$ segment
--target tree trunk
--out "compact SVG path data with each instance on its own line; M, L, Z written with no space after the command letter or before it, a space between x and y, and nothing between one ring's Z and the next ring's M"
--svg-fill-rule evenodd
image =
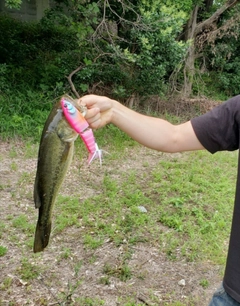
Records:
M229 0L207 19L197 24L197 17L199 10L199 6L195 6L191 14L189 21L184 29L184 33L183 37L184 41L190 41L190 45L187 52L183 73L184 73L184 83L181 92L185 97L189 97L192 92L193 81L195 73L195 60L196 56L195 41L196 36L200 33L207 27L208 27L219 19L220 16L227 10L231 8L240 2L240 0ZM206 0L204 10L209 10L209 5L214 2Z
M185 97L189 97L191 95L192 91L193 79L195 72L194 64L195 60L195 51L194 38L195 40L194 34L196 29L197 23L197 16L199 8L199 7L200 6L196 5L191 14L191 16L189 20L185 29L185 33L184 37L185 41L190 41L190 44L187 52L184 69L184 82L181 94Z

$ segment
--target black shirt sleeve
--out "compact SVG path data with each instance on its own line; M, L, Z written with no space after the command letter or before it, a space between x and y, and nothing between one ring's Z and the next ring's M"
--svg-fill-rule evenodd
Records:
M218 106L214 108L210 111L203 115L192 119L191 122L195 133L198 139L201 143L209 152L214 153L218 151L226 150L231 151L235 150L239 148L239 137L240 115L240 95L232 98Z

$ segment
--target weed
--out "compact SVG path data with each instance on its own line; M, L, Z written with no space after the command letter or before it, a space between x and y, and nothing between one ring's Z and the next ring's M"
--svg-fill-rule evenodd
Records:
M92 298L84 297L72 298L73 295L80 285L81 285L82 281L80 280L78 280L73 283L72 283L69 281L68 281L66 290L61 289L57 297L53 295L56 301L58 302L55 304L64 305L85 306L89 306L104 305L102 300Z
M71 255L72 253L70 249L68 248L63 248L62 252L61 252L59 257L61 258L59 259L68 259Z
M24 258L21 261L21 265L18 269L18 273L19 273L21 278L24 280L28 281L34 279L38 277L40 273L40 267L37 266L31 263L28 259Z
M34 231L35 225L30 223L27 216L23 214L19 215L19 216L12 220L12 223L13 227L14 227L21 230L25 233L28 234L33 232Z
M11 170L16 171L18 170L18 165L14 162L12 162L10 166L11 168Z
M125 282L126 281L129 279L131 279L132 273L128 265L126 264L122 264L118 266L112 266L108 264L105 264L103 269L103 273L107 274L109 276L113 276L119 278L120 280Z
M128 281L126 280L131 279L132 275L132 273L130 267L126 264L125 264L121 266L120 270L119 279L122 281Z
M10 277L5 277L2 282L1 285L1 287L0 287L2 290L6 290L10 289L11 285L12 285L13 279Z
M38 145L31 143L33 142L28 140L25 144L24 152L24 156L26 159L35 158L37 156L38 150Z
M199 284L204 288L207 288L209 285L209 281L207 279L204 279L200 280Z
M18 185L21 186L23 186L28 183L32 181L32 174L27 172L23 172L20 177L18 181Z
M0 221L0 239L1 237L3 232L6 227L6 224L4 222ZM1 189L0 188L0 190L1 190Z
M79 306L98 306L105 305L105 302L102 300L97 298L83 297L79 297L81 298L76 298L75 303L74 305Z
M110 279L109 276L102 276L99 281L100 284L106 285L110 285L111 281L110 283Z
M0 245L0 256L4 256L7 252L7 248L3 246Z
M86 234L84 238L84 245L85 245L90 248L92 249L96 249L103 244L103 238L99 237L95 237L88 234Z
M142 302L139 303L135 301L137 299L134 297L123 297L119 298L117 303L120 305L125 306L140 306L149 305L153 305L155 306L156 304L149 303L144 300L142 304Z

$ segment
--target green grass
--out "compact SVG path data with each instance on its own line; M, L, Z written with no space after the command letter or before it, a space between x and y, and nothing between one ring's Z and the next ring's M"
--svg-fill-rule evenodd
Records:
M125 244L133 245L139 242L150 241L158 243L160 248L173 260L183 256L191 261L196 260L209 260L216 264L221 264L225 263L227 241L229 236L232 213L236 173L236 153L223 152L213 156L206 152L184 153L182 158L168 157L168 155L151 171L139 175L134 169L122 175L121 180L114 180L110 173L105 173L103 181L101 194L91 197L80 203L78 198L60 196L58 202L60 213L56 218L56 232L61 231L68 226L82 226L85 230L84 242L86 246L93 249L101 246L106 236L117 245ZM137 206L143 206L147 209L147 213L142 213ZM169 230L163 231L160 225L164 225Z
M223 253L222 245L226 245L226 242L229 236L233 207L234 192L236 177L236 153L219 153L213 156L206 152L197 152L188 154L188 159L184 160L172 161L160 163L154 174L155 180L153 184L159 181L159 174L161 171L162 179L155 191L154 198L159 200L159 205L157 209L159 217L159 221L171 229L161 239L163 244L166 238L173 242L174 249L168 244L168 251L171 256L175 256L174 248L176 248L180 247L182 255L186 256L189 260L201 259L205 258L219 264L225 263L226 250L226 246ZM174 240L177 236L178 243Z
M0 245L0 257L5 255L7 252L7 248L3 246Z
M22 280L26 281L32 280L36 278L40 275L40 272L43 272L42 269L40 271L40 267L36 265L31 263L27 258L23 258L20 263L20 265L17 270L18 273Z
M29 222L29 218L26 215L22 214L18 214L20 215L12 220L12 225L15 229L20 230L25 233L28 234L32 233L35 227L32 223Z
M80 306L100 306L105 305L105 302L103 300L96 298L84 297L80 297L82 298L77 298L75 304L75 305Z

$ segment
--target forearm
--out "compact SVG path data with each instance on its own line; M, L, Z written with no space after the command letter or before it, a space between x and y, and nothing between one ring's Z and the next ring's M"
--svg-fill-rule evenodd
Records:
M112 111L111 122L122 130L126 133L132 138L143 145L152 149L164 152L176 152L203 149L202 145L198 141L193 130L190 121L179 125L174 125L165 120L144 115L136 112L124 106L116 101L112 101Z
M174 125L165 120L144 115L134 111L126 107L117 101L104 96L90 95L82 97L79 101L79 103L87 106L88 111L85 117L90 125L91 128L96 129L100 128L111 122L118 127L139 143L152 149L164 152L177 152L203 149L203 147L198 140L194 132L190 121L179 125Z

